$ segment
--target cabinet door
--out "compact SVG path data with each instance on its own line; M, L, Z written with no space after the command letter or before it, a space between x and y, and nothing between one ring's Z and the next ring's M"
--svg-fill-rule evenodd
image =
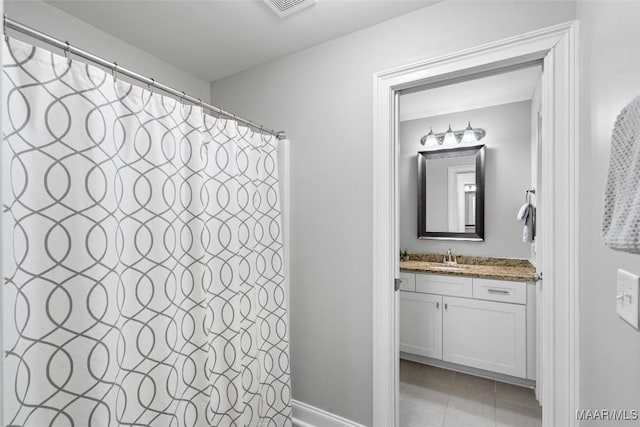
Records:
M522 305L451 297L443 297L443 359L447 361L509 375L526 378L526 307Z
M442 358L442 296L409 292L400 292L400 351L423 356L440 359Z

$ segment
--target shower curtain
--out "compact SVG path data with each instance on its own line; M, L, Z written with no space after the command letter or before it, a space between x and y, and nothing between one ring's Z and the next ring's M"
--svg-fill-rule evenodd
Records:
M206 115L202 109L124 82L101 70L10 38L4 45L3 88L3 245L4 299L3 307L5 424L23 426L177 426L291 426L287 297L285 285L276 139L255 132L234 122Z

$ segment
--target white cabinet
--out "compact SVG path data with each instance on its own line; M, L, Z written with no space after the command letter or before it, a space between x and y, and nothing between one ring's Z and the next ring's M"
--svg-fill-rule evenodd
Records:
M400 272L399 278L400 280L400 288L399 286L400 291L415 291L415 281L416 275L412 273L410 273Z
M433 294L464 297L472 297L472 279L473 278L453 275L451 276L426 274L415 274L415 288L416 292L428 293Z
M537 341L536 312L536 283L527 283L527 303L526 307L527 313L527 330L526 334L527 338L527 379L536 380L537 376L536 372L537 362Z
M399 300L400 351L521 378L536 379L535 361L535 288L533 284L518 282L427 274L402 273L403 285Z
M527 294L526 284L519 282L500 280L496 280L473 278L473 298L494 301L522 304L526 304Z
M400 291L400 304L400 351L432 358L442 358L442 296Z
M443 297L444 310L443 319L443 360L477 368L519 377L526 378L527 374L526 351L526 309L524 305L451 297Z

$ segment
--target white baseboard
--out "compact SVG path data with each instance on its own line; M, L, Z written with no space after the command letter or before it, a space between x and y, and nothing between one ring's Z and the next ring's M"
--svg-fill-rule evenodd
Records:
M365 427L364 426L339 416L299 401L293 400L292 402L293 416L293 426L296 427Z

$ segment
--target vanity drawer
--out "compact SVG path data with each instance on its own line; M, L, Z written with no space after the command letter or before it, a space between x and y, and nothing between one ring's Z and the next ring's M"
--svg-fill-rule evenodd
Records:
M526 304L526 296L527 290L526 283L522 282L518 282L499 280L473 278L473 298L478 299L521 304Z
M472 297L472 278L468 277L456 276L449 275L415 274L415 292L428 293L449 296Z
M400 272L399 276L400 282L400 291L406 291L415 292L415 276L417 276L413 273L410 273Z

